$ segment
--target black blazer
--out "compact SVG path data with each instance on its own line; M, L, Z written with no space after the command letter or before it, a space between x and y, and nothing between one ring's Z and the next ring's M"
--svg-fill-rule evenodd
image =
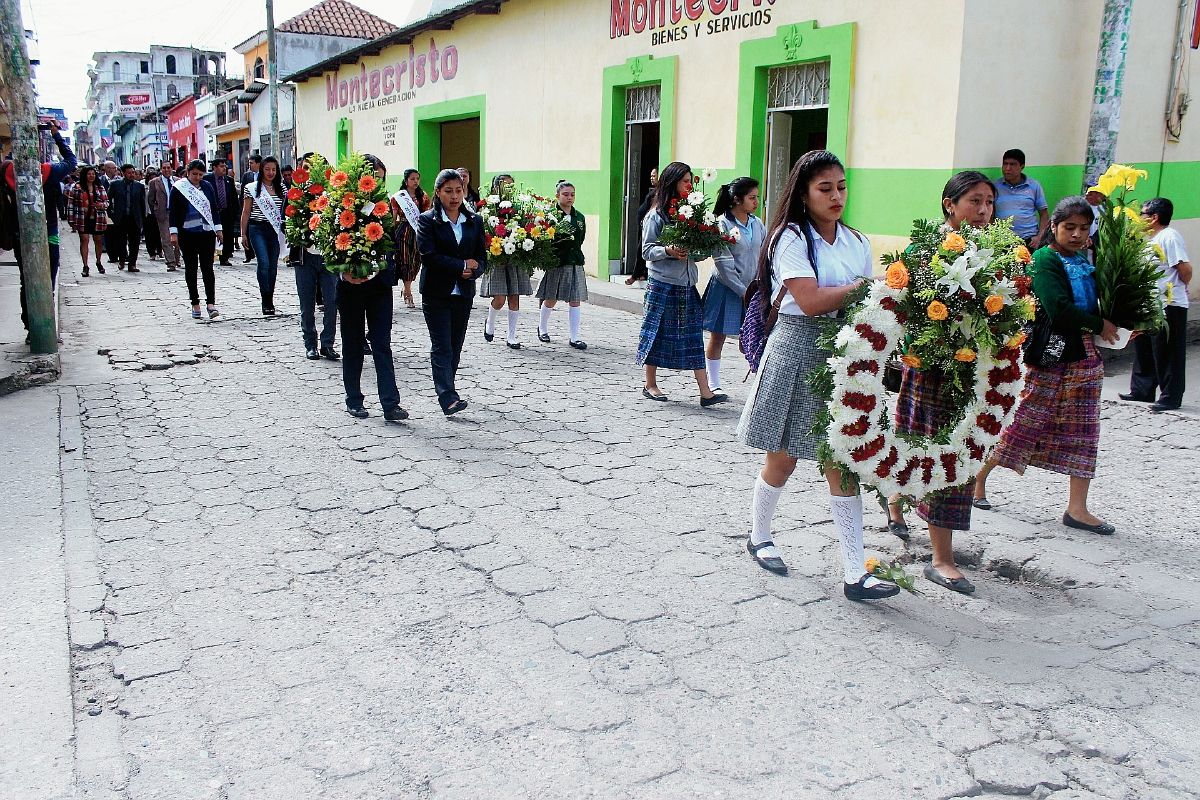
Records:
M219 216L226 214L235 209L240 212L241 204L241 200L234 181L232 177L227 174L221 180L225 181L226 203L225 207L221 208L214 206L216 212ZM213 172L204 176L203 180L211 185L216 196L217 183L218 179Z
M120 225L125 217L125 210L127 199L131 212L130 217L133 224L138 228L142 227L147 208L146 201L145 186L139 182L128 182L123 179L111 181L109 189L109 213L115 225Z
M487 262L487 251L483 220L479 215L463 211L462 238L461 243L456 240L452 225L442 218L442 212L435 208L418 217L417 237L422 266L419 288L420 294L432 297L449 297L457 284L463 297L470 298L475 296L474 280L482 274ZM464 279L462 275L467 259L473 259L479 264L471 279Z

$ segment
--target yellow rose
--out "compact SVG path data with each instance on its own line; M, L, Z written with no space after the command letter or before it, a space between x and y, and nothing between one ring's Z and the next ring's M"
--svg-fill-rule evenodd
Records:
M1025 333L1019 332L1009 337L1006 343L1006 348L1017 348L1023 343L1026 337Z
M865 563L865 567L868 573L873 573L880 566L880 562L878 558L871 557L867 559Z
M948 316L948 309L946 305L940 301L934 300L927 306L927 315L931 320L938 321L946 320Z
M1024 245L1019 245L1016 250L1016 260L1022 264L1029 264L1032 259L1029 249Z
M956 252L960 253L965 251L967 245L965 240L959 233L953 233L948 234L942 244L942 249L952 252Z
M904 263L898 260L887 267L885 280L888 287L896 290L903 289L908 286L910 279L909 273Z
M976 357L976 352L969 348L959 348L956 352L954 357L956 361L967 363L973 362Z
M911 368L918 369L922 366L922 361L918 356L911 354L905 354L900 359L903 364Z
M985 299L985 307L989 315L997 314L1002 309L1004 304L1003 297L996 295L991 295Z

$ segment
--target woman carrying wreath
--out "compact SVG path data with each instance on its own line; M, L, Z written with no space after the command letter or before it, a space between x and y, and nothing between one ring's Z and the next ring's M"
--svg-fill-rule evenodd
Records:
M645 398L657 401L667 401L657 384L657 369L693 370L701 396L700 405L705 408L727 401L727 395L714 393L709 387L705 366L702 328L703 306L696 285L698 276L696 264L687 252L675 246L663 246L658 240L668 221L671 201L692 192L693 176L690 166L681 162L672 162L662 172L657 185L653 209L642 220L642 254L648 265L649 280L645 298L645 308L636 363L645 366L645 385L642 393Z
M1112 344L1118 340L1117 325L1099 315L1094 268L1080 253L1087 245L1094 213L1084 197L1074 196L1062 199L1053 211L1050 224L1028 270L1041 312L1048 315L1052 331L1062 337L1064 345L1057 364L1043 367L1027 363L1026 381L1014 421L1005 431L975 484L974 498L986 504L986 477L995 466L1004 466L1022 475L1027 465L1069 475L1069 500L1062 519L1063 525L1104 535L1115 533L1115 526L1092 515L1087 506L1088 493L1095 470L1100 432L1100 399L1105 367L1094 342L1094 335Z
M411 167L403 172L403 184L401 189L390 197L390 206L397 225L393 233L397 249L395 255L397 279L403 282L402 296L407 308L416 308L412 292L412 284L420 270L420 256L416 239L417 218L431 207L431 202L420 186L420 173Z
M567 181L559 181L556 187L556 201L558 210L562 216L554 242L554 248L560 266L546 271L538 287L537 296L541 302L538 334L539 342L550 343L548 324L555 304L560 301L569 303L569 344L573 349L584 350L587 346L579 337L581 306L588 298L582 246L586 236L586 223L583 214L574 208L575 186Z
M484 339L489 342L493 341L496 321L499 311L507 300L508 306L508 329L507 346L518 351L522 346L516 335L519 318L519 296L533 294L531 278L525 271L511 264L492 264L481 279L479 292L481 296L492 299L484 329ZM499 174L493 180L489 195L503 197L511 194L515 182L511 175Z
M917 506L917 514L927 523L933 554L932 563L923 569L926 578L946 588L963 593L971 593L976 589L955 565L952 544L953 530L969 531L972 505L972 484L968 483L923 498ZM897 432L934 437L939 430L954 421L955 411L949 399L949 385L940 372L905 365L896 409L896 428ZM946 231L958 231L964 222L979 230L994 221L995 189L988 176L976 171L964 171L953 176L944 187L941 200ZM905 541L908 537L908 529L904 522L899 497L892 497L889 504L889 530Z
M807 383L809 373L829 358L816 344L825 327L819 317L839 317L852 293L870 279L873 269L871 249L865 238L840 221L847 200L845 170L836 155L827 151L810 151L797 162L789 176L759 259L758 278L767 304L779 303L779 318L768 339L756 381L738 426L738 436L745 444L767 452L765 464L755 484L751 512L752 529L746 547L760 567L781 575L788 572L772 541L771 521L783 488L799 460L817 461L820 442L811 432L823 405ZM832 463L823 465L829 488L831 507L842 550L845 596L852 600L875 600L897 595L899 587L870 576L865 569L862 532L862 500L852 476L846 476Z

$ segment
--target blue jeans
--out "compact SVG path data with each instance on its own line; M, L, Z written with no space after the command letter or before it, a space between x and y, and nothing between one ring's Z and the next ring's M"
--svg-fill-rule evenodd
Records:
M258 283L262 294L273 294L275 289L278 262L280 251L279 240L274 228L268 223L250 222L247 228L247 233L258 263L257 272Z
M343 352L342 356L343 376L347 408L361 408L364 398L359 384L364 361L363 344L368 338L372 347L380 405L386 411L399 407L399 396L390 344L393 309L392 287L384 282L382 276L362 284L353 284L343 281L338 284L336 303L341 316ZM326 296L327 305L332 301Z
M318 343L315 314L316 306L316 293L319 284L325 307L319 345L323 347L333 347L336 333L338 277L324 268L323 256L304 252L303 262L295 266L296 285L301 312L301 326L306 350L317 349Z

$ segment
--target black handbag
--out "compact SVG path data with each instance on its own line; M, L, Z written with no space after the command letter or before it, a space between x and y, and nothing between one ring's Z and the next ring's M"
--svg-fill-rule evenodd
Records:
M886 391L897 393L900 391L902 385L903 365L899 360L893 359L889 359L886 363L884 369L883 386Z
M1026 327L1026 338L1024 344L1024 364L1043 368L1059 364L1066 346L1066 341L1063 335L1053 330L1049 315L1039 304L1033 322Z

